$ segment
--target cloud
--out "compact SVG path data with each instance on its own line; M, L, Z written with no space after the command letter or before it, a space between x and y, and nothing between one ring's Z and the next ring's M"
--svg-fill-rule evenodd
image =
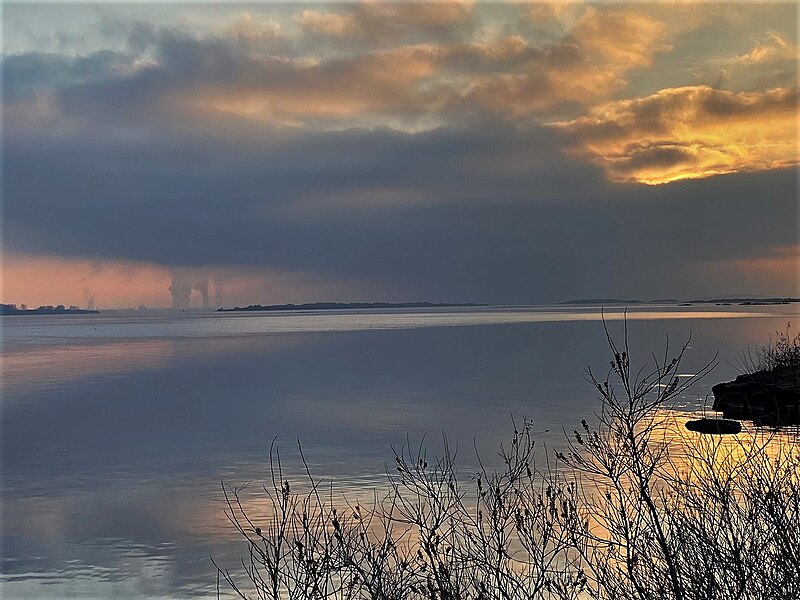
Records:
M440 50L434 46L406 46L343 57L332 57L324 60L290 57L266 50L237 24L235 34L198 38L171 30L160 31L153 55L146 60L138 56L103 51L75 58L35 53L6 57L4 107L25 121L10 123L16 131L52 127L57 118L60 130L68 125L141 135L148 129L225 127L233 121L258 121L265 125L299 127L366 126L397 121L399 129L415 117L422 118L441 107L448 94L432 80L440 70Z
M355 18L351 15L345 15L333 13L325 13L314 10L304 10L298 18L298 22L302 30L306 33L329 36L340 36L351 35L357 30L358 26Z
M176 28L149 28L138 23L105 19L103 29L121 39L128 39L129 53L102 51L71 58L32 52L7 58L7 109L21 113L29 127L39 115L43 127L52 126L52 113L75 126L100 126L139 136L143 127L229 127L232 121L252 121L278 128L391 127L411 132L460 121L465 115L520 120L571 104L579 106L606 99L627 85L627 73L650 65L654 54L668 49L663 23L631 8L586 7L569 30L556 41L536 44L517 33L478 36L450 35L453 23L472 27L472 5L452 2L413 4L357 4L340 13L321 13L308 9L300 14L301 37L291 42L278 22L244 12L218 32L199 34ZM348 51L305 54L297 48L315 46L305 38L333 29L342 37ZM358 41L373 36L385 43L369 45ZM30 106L46 108L48 112L31 112ZM44 94L48 101L33 100Z
M344 43L348 49L384 47L401 43L438 42L464 38L474 27L474 2L445 0L440 2L364 2L352 4L338 12L320 11L313 9L304 9L296 19L301 30L306 36L322 36L331 41Z
M790 167L798 164L797 135L797 88L777 88L762 92L731 92L702 85L665 89L646 97L605 103L591 108L587 116L557 123L553 126L567 135L577 153L590 157L613 181L657 184L729 173L760 171Z
M684 273L692 262L734 260L766 255L768 246L795 242L796 182L791 166L796 164L796 93L791 85L751 86L739 93L691 84L694 66L708 59L709 32L719 25L719 36L742 32L708 16L708 30L677 35L679 17L665 5L573 5L532 25L527 5L427 5L418 16L403 5L336 5L323 8L256 8L224 18L195 9L201 25L104 19L100 46L88 53L55 54L29 50L4 57L4 241L6 252L20 255L143 264L159 268L158 285L129 288L147 304L169 304L174 274L187 272L193 306L197 306L208 281L208 305L223 280L226 302L384 298L516 302L549 301L584 295L701 295L702 275ZM104 288L124 289L110 281L78 283L91 289L101 307L112 303ZM457 10L454 28L438 11ZM746 46L726 46L728 56L748 50ZM670 186L620 185L672 181ZM41 261L30 272L50 273Z
M525 19L536 25L542 25L554 23L565 24L572 24L586 7L582 1L565 1L559 2L547 2L535 3L528 7L525 13Z
M411 135L381 130L307 134L287 140L224 141L199 135L138 141L92 138L59 143L13 143L5 151L4 242L7 252L43 255L42 268L52 256L77 259L92 257L163 265L157 286L131 285L131 305L168 306L172 269L181 267L231 277L225 280L225 304L322 299L413 299L507 302L557 301L572 297L649 290L655 298L697 294L705 279L682 273L689 260L756 256L767 246L792 243L796 238L796 185L793 171L744 174L644 188L606 183L597 168L554 152L553 132L488 126L483 130L438 130ZM296 277L257 279L263 283L244 286L235 276L239 273L302 273ZM114 306L103 282L77 284L76 289L89 284L101 308ZM73 300L52 298L46 302L82 302L82 293ZM50 280L50 271L28 270ZM308 207L312 203L326 203L324 211ZM7 301L25 302L24 296L12 295Z
M758 42L748 53L737 56L730 60L731 64L752 65L761 64L778 61L796 61L800 55L800 47L796 44L792 43L777 32L768 32L765 38Z
M226 35L231 36L248 45L255 45L273 50L285 50L285 36L280 23L271 18L261 18L248 11L241 11L225 31Z
M313 64L302 61L270 60L250 65L223 84L212 80L196 82L188 89L177 92L183 110L233 115L255 119L301 125L309 118L340 118L373 113L419 113L434 110L438 94L417 89L417 85L436 73L436 50L428 47L404 47L391 50Z
M627 8L600 8L589 6L575 24L570 35L588 56L600 57L601 61L614 68L624 71L631 68L650 66L655 54L671 48L666 42L667 28L664 23L640 11Z
M696 69L697 83L708 83L714 87L723 87L735 90L762 90L778 87L790 87L798 85L798 59L800 59L800 47L787 35L783 35L775 31L768 31L766 35L757 39L754 45L746 52L733 55L727 55L710 60Z
M474 77L463 95L468 100L495 114L503 114L515 119L542 113L568 103L585 105L606 99L627 85L626 75L631 71L651 65L654 56L669 49L667 29L663 23L637 10L623 7L598 7L588 6L580 13L565 36L556 42L539 47L527 54L528 61L523 68L509 72L499 60L494 73ZM507 61L509 55L501 55ZM517 49L516 56L523 54Z

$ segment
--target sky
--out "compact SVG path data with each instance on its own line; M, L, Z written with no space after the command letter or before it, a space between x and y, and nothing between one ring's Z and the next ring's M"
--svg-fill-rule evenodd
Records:
M126 308L140 305L184 308L315 301L463 301L499 304L551 303L577 298L687 298L739 295L800 295L797 184L798 146L798 9L796 3L482 3L466 2L223 4L60 4L3 3L3 131L2 302Z

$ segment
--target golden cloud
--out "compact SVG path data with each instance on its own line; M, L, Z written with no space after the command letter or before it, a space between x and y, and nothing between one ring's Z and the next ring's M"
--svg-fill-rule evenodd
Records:
M438 40L435 44L401 45L381 51L367 51L355 44L356 55L317 62L251 58L252 67L236 81L227 80L224 85L203 85L182 95L182 107L203 113L213 113L292 125L307 125L311 120L332 119L339 125L376 123L376 115L383 115L382 124L391 116L406 129L420 128L419 123L408 122L408 114L438 123L445 122L453 109L477 110L515 121L567 104L586 105L605 100L624 87L629 71L650 66L655 54L669 49L666 25L640 11L623 7L582 7L567 34L558 41L535 46L520 34L500 35L467 42ZM472 4L458 2L435 4L359 4L342 13L324 13L309 9L299 15L303 32L339 36L351 41L386 26L416 31L421 26L435 27L471 19Z
M332 37L346 37L349 44L358 41L377 43L397 41L408 35L418 36L430 33L438 34L461 31L471 26L474 2L446 0L441 2L364 2L352 5L342 12L323 12L312 9L303 10L298 18L298 23L303 33L312 35Z
M623 8L604 8L588 7L578 20L571 32L571 36L589 57L600 57L602 62L610 67L624 71L630 68L650 66L655 53L669 50L670 46L666 43L667 29L664 23L639 11Z
M767 36L757 44L746 54L735 57L731 62L735 64L752 65L784 60L796 61L800 55L800 47L792 43L776 32L768 32Z
M236 40L253 48L261 48L272 51L278 49L285 40L285 35L279 22L273 19L259 17L248 11L242 11L236 15L233 21L222 32L224 37Z
M437 72L437 52L434 47L406 47L320 63L304 61L267 61L257 65L252 72L242 74L241 80L223 85L200 85L179 96L178 102L181 108L203 113L215 113L298 125L308 118L342 118L364 113L385 112L423 112L436 105L436 91L420 91L414 86Z
M614 181L643 183L651 185L737 172L748 172L790 167L798 164L797 131L797 88L777 88L762 92L732 92L701 85L665 89L646 97L605 103L591 108L586 116L553 124L572 141L574 151L589 157L604 169L608 177Z
M558 42L539 48L528 48L526 66L516 72L504 71L501 63L497 72L473 77L463 96L491 112L517 118L540 112L565 103L587 104L606 99L627 84L625 77L631 70L650 66L655 54L669 49L667 29L663 23L639 11L621 7L596 7L588 6L578 16L568 34ZM524 55L519 45L512 46L506 38L503 42L505 48L513 49L515 58ZM507 59L508 52L500 55ZM483 53L489 55L488 49Z
M576 1L564 0L560 2L545 2L532 4L527 10L525 15L529 21L537 25L543 25L555 22L565 24L574 22L585 8L585 4L579 0Z
M163 33L150 62L131 67L128 82L114 70L106 79L70 81L47 98L35 87L16 104L5 106L27 127L51 127L51 122L84 115L89 108L115 126L129 118L135 126L162 116L168 121L229 131L255 126L289 133L300 127L328 130L385 127L414 132L488 116L509 121L552 120L577 116L588 108L618 96L628 85L632 73L652 67L656 55L669 51L676 31L690 27L664 6L590 5L573 2L522 6L514 21L481 21L471 2L450 1L438 3L390 3L368 2L299 11L297 32L257 13L242 12L218 34L197 37L173 31ZM665 142L639 152L631 164L612 168L615 178L627 179L622 170L632 170L636 161L669 163L694 150L694 162L728 164L728 158L708 159L715 149L693 149ZM739 61L765 61L795 50L777 32ZM780 74L755 81L749 89L783 87L795 83ZM668 66L670 86L687 83L674 73L686 69L686 77L696 81L688 69ZM575 128L594 120L613 121L616 115L604 117L592 109L585 119L574 121ZM551 19L559 22L540 37L541 29L530 30L531 22ZM643 76L638 84L653 86L654 76ZM89 70L76 61L75 74ZM694 26L701 21L680 17Z
M344 15L333 13L324 13L314 10L309 9L303 11L298 18L298 22L301 28L304 32L318 35L335 36L340 36L354 33L357 29L357 21L350 15Z
M570 4L568 31L559 41L538 46L531 45L521 34L502 35L466 42L449 41L443 30L471 23L473 4L461 2L440 3L358 4L343 12L323 12L309 9L300 13L299 22L303 33L343 38L348 44L348 48L358 47L358 42L375 38L383 41L400 39L403 33L436 33L435 43L426 45L431 59L442 77L441 89L446 88L447 102L438 95L439 107L428 107L428 111L454 104L477 108L515 120L566 103L586 104L606 99L627 84L625 75L633 69L650 66L655 54L669 49L667 27L660 21L641 11L625 7ZM407 87L408 82L399 81L403 91L398 97L408 98L413 89ZM557 6L544 5L561 15ZM361 87L371 87L368 78ZM392 51L403 51L402 45Z

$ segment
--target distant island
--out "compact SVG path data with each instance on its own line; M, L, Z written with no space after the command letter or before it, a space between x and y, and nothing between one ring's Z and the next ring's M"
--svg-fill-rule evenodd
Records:
M559 305L600 305L623 304L629 305L634 304L677 304L680 300L673 298L651 300L629 299L607 298L592 298L588 299L577 299L560 302Z
M690 303L707 304L728 304L737 303L741 305L761 305L786 304L800 302L800 298L792 297L777 297L769 298L747 297L741 298L728 298L706 299L691 300Z
M690 306L694 304L709 304L724 305L737 304L745 306L750 306L784 304L800 302L800 298L790 297L776 297L772 298L750 297L742 297L740 298L728 298L696 299L687 301L683 301L673 298L648 300L607 298L578 299L561 302L560 305L626 305L649 304L675 304L681 306Z
M442 303L420 302L395 303L387 302L373 302L369 303L363 302L344 303L332 302L314 302L316 303L293 304L265 305L256 304L245 307L223 308L216 309L220 312L236 312L247 311L254 312L277 311L302 311L325 310L362 309L407 308L442 308L465 307L485 307L489 304L467 303Z
M53 314L57 315L62 314L97 314L101 311L96 310L82 309L73 305L67 308L63 305L54 306L50 305L40 306L34 309L28 309L26 305L20 305L20 308L15 304L0 304L0 315L49 315Z

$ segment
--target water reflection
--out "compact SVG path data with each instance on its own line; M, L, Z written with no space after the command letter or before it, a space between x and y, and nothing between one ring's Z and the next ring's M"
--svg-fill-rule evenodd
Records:
M173 344L170 339L134 343L122 342L93 345L74 345L38 348L4 353L2 359L3 387L7 398L14 398L21 393L56 389L78 384L84 379L97 376L118 375L133 371L147 369L157 369L166 363L173 351Z
M60 343L52 345L36 344L14 350L6 350L0 358L3 391L7 402L29 392L41 393L53 390L58 391L71 386L84 385L87 379L112 377L140 371L154 371L179 361L191 361L203 355L239 354L248 352L250 348L261 353L281 351L302 342L295 337L263 336L259 339L249 338L170 339L134 340L130 341L82 340L80 344Z
M273 437L279 436L287 470L300 472L294 439L300 437L314 473L335 478L345 489L360 492L382 483L391 445L427 436L434 453L443 428L460 451L465 469L471 467L473 443L488 456L510 432L510 414L533 416L539 438L552 444L597 406L593 392L585 380L584 367L608 364L598 309L533 311L527 309L427 315L276 315L130 319L108 316L108 328L86 318L17 320L5 328L2 441L3 487L3 570L8 597L194 597L215 592L209 553L234 564L242 549L223 515L219 482L264 479L267 450ZM677 343L694 333L683 367L690 374L720 350L720 364L713 376L679 400L684 409L697 410L712 384L732 377L736 370L726 361L745 345L783 327L791 314L783 306L725 312L750 318L714 318L715 311L640 311L631 331L633 346L650 352L661 347L666 333Z

